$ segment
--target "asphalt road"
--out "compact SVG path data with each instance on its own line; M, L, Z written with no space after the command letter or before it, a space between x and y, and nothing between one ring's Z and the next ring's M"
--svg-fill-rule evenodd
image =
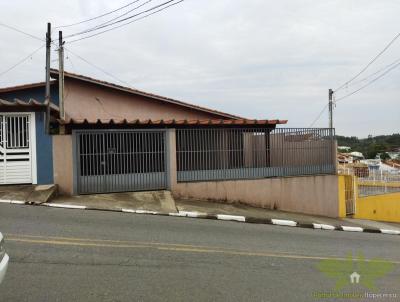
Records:
M317 230L186 218L61 209L0 204L0 231L5 235L7 248L11 261L6 279L0 286L0 301L222 301L317 301L313 294L333 292L335 285L335 280L324 275L316 268L320 261L339 258L339 263L350 252L357 253L362 252L366 258L381 258L391 262L394 270L377 280L375 289L371 290L359 285L348 285L339 292L348 293L384 293L397 294L397 298L374 299L374 301L400 301L400 236ZM324 299L321 301L337 301L334 299ZM358 301L370 301L364 297Z

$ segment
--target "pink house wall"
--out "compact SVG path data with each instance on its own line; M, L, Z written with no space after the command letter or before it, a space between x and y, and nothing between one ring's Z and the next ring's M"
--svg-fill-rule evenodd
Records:
M119 120L123 119L132 120L137 119L144 120L149 119L156 120L165 119L163 120L174 119L199 119L222 118L217 114L209 113L156 100L143 96L130 94L126 92L68 78L65 78L65 106L66 118L81 119L87 118L90 122L99 119L112 119Z

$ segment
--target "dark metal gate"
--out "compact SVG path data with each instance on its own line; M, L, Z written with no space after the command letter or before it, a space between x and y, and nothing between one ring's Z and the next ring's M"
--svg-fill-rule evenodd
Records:
M165 189L167 184L166 161L166 135L164 130L80 130L74 131L75 151L75 189L78 194L101 193L152 190Z

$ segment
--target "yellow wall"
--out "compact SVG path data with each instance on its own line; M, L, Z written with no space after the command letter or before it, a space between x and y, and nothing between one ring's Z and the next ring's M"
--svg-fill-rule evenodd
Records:
M356 203L356 213L353 218L368 219L381 221L394 222L400 222L400 193L393 193L389 194L376 195L365 197L358 197Z

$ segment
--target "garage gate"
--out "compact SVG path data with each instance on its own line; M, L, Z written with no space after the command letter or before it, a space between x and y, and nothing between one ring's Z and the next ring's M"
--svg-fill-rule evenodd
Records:
M34 122L34 113L0 113L0 184L26 184L35 182L34 175L33 175L35 160L34 161L35 149Z
M166 161L166 134L164 130L114 130L100 131L94 130L86 131L82 130L73 132L75 143L75 158L76 168L75 189L78 194L103 193L130 191L161 190L166 188L167 184Z

